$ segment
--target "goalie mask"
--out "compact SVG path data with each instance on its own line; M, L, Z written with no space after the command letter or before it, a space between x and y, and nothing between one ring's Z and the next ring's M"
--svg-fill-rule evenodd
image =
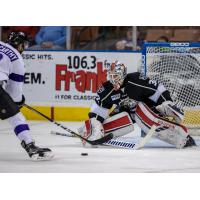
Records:
M121 63L117 61L113 62L108 70L108 79L113 85L115 89L116 90L120 89L121 84L122 85L125 78L127 74L127 69L124 64Z

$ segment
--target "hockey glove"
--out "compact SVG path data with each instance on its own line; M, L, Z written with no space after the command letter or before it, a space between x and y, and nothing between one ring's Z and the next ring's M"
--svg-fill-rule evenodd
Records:
M166 101L162 103L163 104L157 106L156 109L165 117L172 117L175 121L176 122L179 124L182 122L184 116L183 111L180 111L182 110L178 108L173 102L169 101Z
M110 116L112 116L125 111L126 112L130 113L128 114L133 114L135 113L136 105L137 107L137 102L132 99L128 98L130 97L125 97L125 98L121 100L121 101L114 109L110 114Z

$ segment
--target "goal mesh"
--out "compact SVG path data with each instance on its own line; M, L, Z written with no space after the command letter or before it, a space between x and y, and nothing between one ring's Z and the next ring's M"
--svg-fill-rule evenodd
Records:
M173 101L184 110L184 119L183 123L189 128L198 128L195 132L200 131L200 43L145 43L144 47L142 51L142 69L144 73L152 79L164 84L166 88L170 91Z

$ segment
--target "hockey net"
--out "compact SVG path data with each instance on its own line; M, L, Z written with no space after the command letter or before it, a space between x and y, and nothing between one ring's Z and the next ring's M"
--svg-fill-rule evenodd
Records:
M187 126L191 134L196 135L200 135L200 43L145 43L142 52L142 71L148 76L152 79L156 80L161 83L171 92L171 96L174 102L180 107L184 110L184 117L183 124Z

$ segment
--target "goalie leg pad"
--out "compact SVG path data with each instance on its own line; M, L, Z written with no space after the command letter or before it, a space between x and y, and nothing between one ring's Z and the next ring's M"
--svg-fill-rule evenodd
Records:
M111 133L113 134L113 138L116 138L127 134L133 131L134 129L133 123L128 113L127 112L124 112L117 114L105 120L103 124L104 134L106 135ZM91 125L90 120L86 120L83 126L78 129L79 134L84 137L87 138L92 134Z
M19 108L18 107L12 99L4 89L0 86L0 119L4 120L5 119L9 118L15 115L20 112Z
M134 131L134 126L132 121L128 113L127 112L123 112L118 114L117 114L105 120L103 124L104 130L106 134L111 133L112 133L114 138L120 137L129 133L133 131Z
M176 148L183 148L185 145L187 141L188 131L186 127L182 125L172 122L171 122L160 117L153 112L145 105L141 103L139 103L136 109L136 113L135 118L136 122L143 131L147 133L150 130L151 126L156 125L157 127L155 134L155 137L166 142L170 144L175 145Z

